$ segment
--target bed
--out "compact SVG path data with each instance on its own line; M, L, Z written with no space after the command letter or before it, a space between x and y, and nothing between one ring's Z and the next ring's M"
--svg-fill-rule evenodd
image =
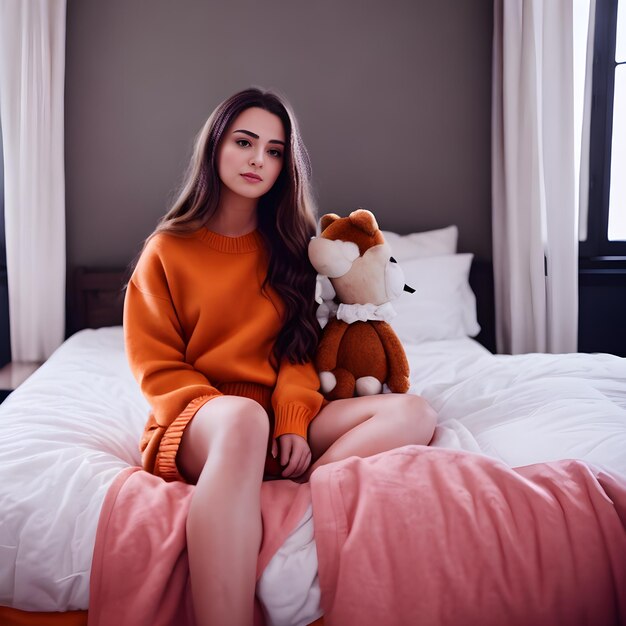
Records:
M418 298L401 297L393 325L404 344L411 368L411 392L424 396L438 412L438 424L430 446L409 446L365 459L353 458L317 469L308 484L280 481L264 482L262 496L264 535L258 566L256 624L293 626L320 624L620 624L626 623L626 360L609 354L493 355L487 348L494 338L481 313L485 273L470 255L457 253L455 227L408 235L384 233ZM124 272L81 270L74 278L79 305L72 311L76 332L0 406L0 624L193 625L183 524L193 486L166 482L140 470L139 440L149 408L127 366L120 323Z

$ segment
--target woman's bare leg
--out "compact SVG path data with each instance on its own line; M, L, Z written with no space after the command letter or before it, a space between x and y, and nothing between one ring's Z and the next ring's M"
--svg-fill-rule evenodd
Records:
M433 437L436 421L436 413L424 399L413 394L380 394L373 396L353 398L333 401L323 408L309 425L308 438L312 453L313 462L303 477L306 480L317 467L352 456L367 457L384 451L411 444L427 445Z
M198 411L185 430L177 456L178 467L185 477L196 484L187 521L187 539L193 603L198 626L251 626L253 619L256 568L262 533L260 506L260 494L269 430L269 421L266 413L258 403L244 398L226 396L212 399Z

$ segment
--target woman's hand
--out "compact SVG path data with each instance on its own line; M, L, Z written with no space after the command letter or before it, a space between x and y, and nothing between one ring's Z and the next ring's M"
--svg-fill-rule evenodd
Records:
M297 477L303 474L310 464L311 458L311 451L307 442L302 436L294 434L287 434L279 436L278 440L274 440L272 444L272 455L276 458L278 451L278 441L280 445L280 452L279 463L284 469L281 475L286 478Z

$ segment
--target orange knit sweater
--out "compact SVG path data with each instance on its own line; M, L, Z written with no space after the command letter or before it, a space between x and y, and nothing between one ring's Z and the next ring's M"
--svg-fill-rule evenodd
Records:
M280 329L284 308L277 293L267 286L264 294L260 289L269 263L261 235L256 231L240 237L226 237L203 228L186 237L162 233L152 238L144 250L129 282L124 303L124 332L126 352L130 367L152 409L140 444L144 468L168 480L183 479L177 470L175 458L184 429L198 409L209 400L220 395L238 395L253 398L274 415L274 438L287 433L296 433L306 438L308 425L322 405L318 376L312 364L294 365L285 360L276 367L272 365L271 352Z

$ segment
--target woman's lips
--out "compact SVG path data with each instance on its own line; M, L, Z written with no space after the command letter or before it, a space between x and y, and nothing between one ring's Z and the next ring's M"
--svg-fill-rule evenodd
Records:
M253 183L257 183L262 182L260 178L259 177L251 176L253 175L242 174L241 176L246 180L249 182Z

